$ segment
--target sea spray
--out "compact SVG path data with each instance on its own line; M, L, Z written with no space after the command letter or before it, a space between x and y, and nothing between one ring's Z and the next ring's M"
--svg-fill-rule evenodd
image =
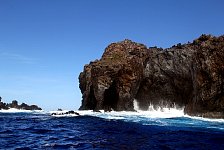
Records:
M27 110L21 109L11 108L6 110L4 109L0 109L0 113L44 113L44 110Z
M134 100L134 109L139 113L145 116L147 116L153 118L166 118L179 117L183 117L184 115L184 107L180 108L181 107L177 107L174 103L173 107L163 106L157 106L155 107L154 105L150 104L148 110L146 111L144 111L140 109L139 108L137 100Z

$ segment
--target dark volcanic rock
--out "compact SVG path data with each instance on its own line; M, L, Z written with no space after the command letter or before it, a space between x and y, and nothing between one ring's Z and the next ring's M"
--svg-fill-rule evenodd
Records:
M80 88L83 95L83 101L82 105L80 109L90 109L97 110L102 109L110 111L112 109L121 111L122 110L133 110L133 100L137 93L136 89L138 89L140 83L139 81L143 80L144 63L148 55L148 51L146 46L139 44L133 42L129 40L124 41L119 43L114 43L108 46L105 51L100 61L97 60L84 67L84 72L81 73L79 77L80 83Z
M224 36L216 37L209 35L204 35L190 43L182 45L180 44L167 49L163 49L154 47L148 48L145 45L136 43L129 40L125 40L117 43L113 43L107 47L101 59L90 63L84 67L84 71L79 75L80 87L83 97L82 104L80 109L87 109L98 110L103 109L107 111L114 110L121 111L123 110L130 111L134 110L133 105L134 98L138 102L140 109L147 110L150 105L159 106L173 107L174 105L178 107L185 107L185 113L192 115L196 115L208 117L213 117L217 118L224 117L224 96L223 92L224 76Z
M65 112L57 112L51 113L52 116L59 115L65 115L74 114L78 116L80 116L80 114L79 113L72 110Z
M24 103L23 102L20 106L19 104L19 109L30 110L43 110L40 108L36 105L28 105Z
M41 108L36 105L28 105L24 103L23 102L20 106L16 100L14 100L10 103L4 103L0 101L0 110L3 109L3 110L7 110L11 108L21 109L26 110L43 110ZM1 101L1 96L0 99Z
M191 115L197 115L199 112L203 116L208 117L212 117L217 118L221 117L224 118L224 35L217 38L210 36L202 35L199 39L195 40L191 46L191 48L196 50L192 58L193 61L192 66L192 71L193 89L192 99L190 99L188 104L185 109L185 112Z

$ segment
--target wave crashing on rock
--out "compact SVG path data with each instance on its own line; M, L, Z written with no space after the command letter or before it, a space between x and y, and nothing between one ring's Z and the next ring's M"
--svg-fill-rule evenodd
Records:
M80 73L79 77L80 87L83 99L80 110L102 110L109 111L113 110L118 111L134 111L134 100L136 99L141 110L147 110L151 104L155 107L167 106L171 108L174 107L184 108L184 113L189 115L216 118L224 118L224 36L217 37L209 35L202 35L191 43L183 44L178 44L166 49L151 47L147 48L145 45L133 42L130 40L125 40L121 42L110 44L105 50L100 60L96 60L85 66L84 71Z

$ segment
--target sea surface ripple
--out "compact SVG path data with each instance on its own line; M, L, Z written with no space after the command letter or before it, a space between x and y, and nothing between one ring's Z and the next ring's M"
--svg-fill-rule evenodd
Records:
M68 116L56 117L52 116L48 113L29 113L25 112L11 113L0 112L0 149L75 149L79 150L84 149L125 149L132 150L140 149L138 150L151 149L213 149L220 150L224 148L224 122L216 120L214 121L188 117L183 116L179 117L157 118L159 117L147 117L147 114L142 115L126 113L84 113L80 116Z

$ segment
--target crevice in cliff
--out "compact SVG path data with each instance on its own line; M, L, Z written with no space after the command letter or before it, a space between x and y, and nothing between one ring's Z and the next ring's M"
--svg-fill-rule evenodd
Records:
M105 90L104 95L104 101L103 105L105 110L110 111L113 109L113 110L117 110L117 104L119 97L119 96L116 89L116 82L114 81L109 88Z
M150 90L149 92L150 85L146 79L144 80L140 83L140 85L138 91L135 98L138 104L139 109L142 110L146 110L144 111L148 110L149 106L151 105L150 100Z
M91 84L90 89L90 93L88 99L89 102L88 102L86 107L91 110L94 110L96 107L97 103L94 92L93 87Z

